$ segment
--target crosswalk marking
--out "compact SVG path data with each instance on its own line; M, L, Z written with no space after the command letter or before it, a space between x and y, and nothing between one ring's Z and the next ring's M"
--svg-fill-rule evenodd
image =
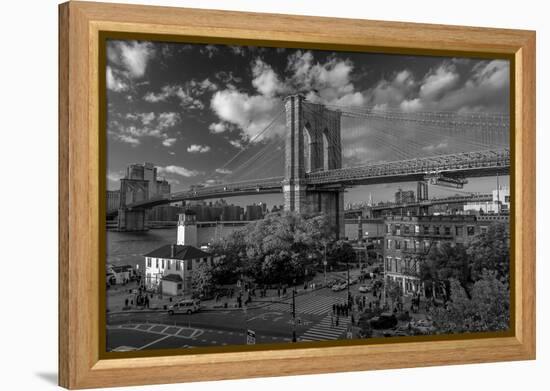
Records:
M331 315L328 315L324 318L317 324L308 330L300 337L300 341L314 341L333 340L337 339L343 335L348 329L350 322L350 317L340 317L338 323L338 327L334 324L337 318ZM331 316L333 321L334 323L331 322Z
M314 315L322 315L333 311L333 304L341 304L345 302L345 298L333 296L320 296L308 295L306 296L297 296L295 300L296 302L296 312L299 313ZM275 303L265 307L271 311L277 311L292 312L291 304L293 299L286 299L286 303Z

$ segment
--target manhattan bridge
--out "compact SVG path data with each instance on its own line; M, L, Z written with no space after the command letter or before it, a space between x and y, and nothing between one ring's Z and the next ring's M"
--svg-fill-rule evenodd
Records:
M409 112L396 108L339 106L309 102L301 94L286 97L280 111L261 129L247 141L242 149L201 183L186 190L152 198L143 197L143 189L130 184L121 188L121 207L118 211L120 227L122 221L125 229L132 230L129 222L140 218L145 210L154 206L181 201L272 193L283 193L285 210L307 213L324 212L339 231L343 230L345 188L362 185L417 181L419 185L438 184L460 188L467 182L467 178L508 174L510 166L510 151L509 146L510 122L508 114L492 113L433 112L427 111Z

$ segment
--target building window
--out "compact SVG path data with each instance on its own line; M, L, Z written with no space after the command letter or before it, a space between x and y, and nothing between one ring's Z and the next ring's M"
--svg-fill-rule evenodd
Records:
M451 235L451 228L449 226L445 226L444 229L444 234L447 235Z
M425 235L428 235L430 231L430 230L428 225L424 225L426 226L423 226L423 231Z
M461 226L455 226L455 235L458 236L462 236L463 234L463 227Z
M170 270L171 268L171 260L167 260L166 263L167 269Z
M401 247L401 242L400 240L396 240L395 245L395 249L400 249Z
M434 226L434 234L436 235L440 235L440 226Z
M155 266L158 270L159 266L159 262L158 257L155 262L156 266Z
M404 232L405 234L409 234L410 233L410 229L409 225L405 225L404 228Z
M401 225L397 225L395 226L396 228L396 233L397 235L401 235Z
M510 201L510 197L509 195L505 195L504 200L505 203L509 203Z
M166 268L165 267L165 259L162 259L162 269Z
M399 258L395 258L394 263L395 261L395 272L399 273L401 272L400 267L400 260Z
M151 265L151 258L147 257L147 267L149 267L150 269Z
M387 247L385 248L390 249L391 249L391 244L392 240L390 239L388 239L387 242Z
M430 241L426 240L424 242L424 252L428 253L427 252L429 251L430 247Z
M473 226L468 226L467 229L467 235L469 236L473 236L475 233L475 227Z
M404 250L406 250L408 249L408 240L404 240L404 244L403 242L404 248L403 246Z
M386 260L386 271L391 271L391 269L392 257L387 257Z
M392 225L388 224L386 226L386 233L391 233L391 226Z
M488 230L488 227L486 226L481 226L480 229L480 233L482 234L486 234Z
M192 265L193 259L192 261L191 259L187 261L187 270L192 270Z
M420 232L420 227L419 225L415 225L415 234L419 234Z
M181 262L178 260L176 260L175 263L176 267L176 271L180 271L181 269Z

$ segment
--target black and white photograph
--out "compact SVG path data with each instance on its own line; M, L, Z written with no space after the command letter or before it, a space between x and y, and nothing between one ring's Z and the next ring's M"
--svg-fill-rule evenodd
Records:
M474 335L481 333L506 333L511 325L510 217L514 200L510 198L510 62L502 59L433 56L115 39L106 40L105 94L106 130L106 352L118 352L254 345L300 344L305 347L324 341L353 340L400 341L402 337Z

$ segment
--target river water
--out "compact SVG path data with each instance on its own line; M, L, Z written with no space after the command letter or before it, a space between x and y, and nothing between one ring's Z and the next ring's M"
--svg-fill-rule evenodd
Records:
M154 229L144 232L127 232L107 231L106 245L107 257L107 263L115 265L124 265L128 264L133 266L138 265L140 270L143 270L144 264L144 257L143 255L167 244L176 244L177 232L176 227L164 229Z

